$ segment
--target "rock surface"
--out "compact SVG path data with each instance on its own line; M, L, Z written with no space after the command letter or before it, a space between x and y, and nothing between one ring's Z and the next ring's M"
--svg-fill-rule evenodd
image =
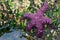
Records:
M28 40L26 38L22 37L20 39L20 35L21 37L22 35L20 31L14 31L10 33L6 33L0 37L0 40Z

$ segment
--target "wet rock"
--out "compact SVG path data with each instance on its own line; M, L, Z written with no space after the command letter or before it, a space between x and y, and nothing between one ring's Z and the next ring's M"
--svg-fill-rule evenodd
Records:
M24 37L19 38L21 37L19 36L23 36L22 35L20 31L14 31L10 33L6 33L0 37L0 40L28 40Z

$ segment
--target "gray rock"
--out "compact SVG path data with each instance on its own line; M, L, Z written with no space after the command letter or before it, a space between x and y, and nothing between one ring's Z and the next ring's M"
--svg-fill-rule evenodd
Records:
M14 31L10 33L6 33L0 37L0 40L27 40L27 39L23 37L21 39L20 36L22 36L21 32L19 31Z

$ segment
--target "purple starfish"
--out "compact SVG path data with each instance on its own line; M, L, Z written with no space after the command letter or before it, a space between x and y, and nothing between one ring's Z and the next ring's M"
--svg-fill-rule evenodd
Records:
M48 7L48 3L45 1L43 6L38 10L37 11L37 12L33 14L34 13L27 13L23 15L25 16L21 17L24 19L29 18L30 20L30 21L27 25L26 30L29 31L33 28L31 27L36 27L37 31L36 29L37 35L37 37L42 37L44 29L44 25L47 24L51 24L52 23L50 18L45 17L44 14L44 13Z

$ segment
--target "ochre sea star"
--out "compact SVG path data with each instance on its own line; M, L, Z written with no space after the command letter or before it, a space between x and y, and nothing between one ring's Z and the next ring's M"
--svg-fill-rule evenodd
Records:
M33 28L31 27L36 27L37 31L36 29L37 35L37 37L42 37L42 36L44 29L44 25L47 24L52 24L51 19L44 16L44 13L48 7L48 3L45 1L43 6L38 10L37 11L37 12L33 14L34 13L28 13L24 14L22 18L24 19L29 18L30 20L30 21L27 25L26 30L29 31Z

